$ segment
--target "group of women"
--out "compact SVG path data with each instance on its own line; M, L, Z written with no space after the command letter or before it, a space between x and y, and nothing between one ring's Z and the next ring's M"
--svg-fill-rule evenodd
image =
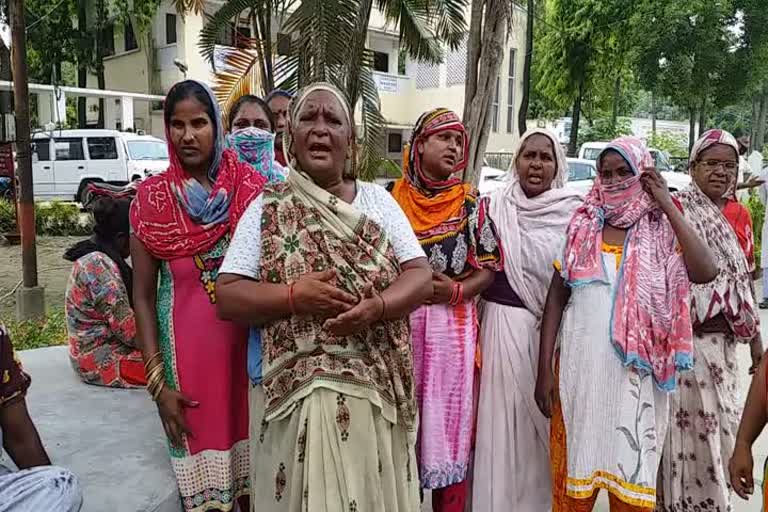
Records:
M565 187L568 173L564 153L552 133L535 129L523 135L506 187L484 198L459 177L467 162L468 136L456 113L439 108L420 116L405 152L403 176L388 190L356 179L355 118L343 94L330 84L311 84L290 101L286 92L271 94L269 106L254 96L242 99L228 114L228 134L212 93L204 84L187 80L172 87L164 106L171 165L167 171L141 183L130 206L130 252L134 271L124 267L128 228L115 220L69 258L120 280L118 290L132 299L135 320L115 318L97 335L125 345L125 356L109 358L110 378L104 377L103 357L83 363L73 349L73 362L87 381L109 385L132 384L137 346L142 353L141 375L158 407L185 510L329 511L416 511L427 488L436 511L587 511L593 508L599 488L609 490L612 510L730 510L731 490L727 468L738 426L736 344L751 343L755 371L762 352L747 255L723 209L739 210L728 194L738 160L736 141L726 132L711 130L695 145L690 162L692 188L671 197L642 141L628 137L615 140L600 154L596 184L586 198ZM274 130L283 131L278 156L274 148ZM73 273L73 310L81 280Z

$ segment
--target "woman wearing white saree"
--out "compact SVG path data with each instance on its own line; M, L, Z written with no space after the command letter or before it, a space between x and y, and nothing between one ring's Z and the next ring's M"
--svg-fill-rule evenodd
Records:
M536 512L550 509L552 496L549 449L549 424L536 405L534 397L538 360L540 322L553 271L553 262L561 256L567 226L573 213L582 202L582 195L564 188L568 174L565 156L554 135L547 130L535 129L524 134L506 187L492 195L490 214L499 231L506 257L504 272L497 273L493 283L483 294L484 303L480 336L482 359L474 471L473 510L493 512L499 511Z

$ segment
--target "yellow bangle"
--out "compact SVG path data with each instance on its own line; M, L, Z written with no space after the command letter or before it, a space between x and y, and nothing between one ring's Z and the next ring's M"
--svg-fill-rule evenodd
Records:
M152 362L160 356L161 356L161 352L158 351L147 360L144 365L145 371L146 372L149 368Z

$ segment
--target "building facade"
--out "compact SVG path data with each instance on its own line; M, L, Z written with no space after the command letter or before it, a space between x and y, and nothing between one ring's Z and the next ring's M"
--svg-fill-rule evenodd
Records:
M393 160L400 160L403 146L408 140L411 128L421 113L436 106L450 108L461 114L463 110L466 68L466 44L453 51L446 48L444 62L438 65L420 63L406 57L400 50L398 28L388 24L380 13L373 11L368 32L368 47L374 51L374 76L381 100L382 112L387 121L386 141L387 157ZM130 26L115 27L112 31L113 46L104 62L106 89L164 95L172 84L185 78L177 63L185 64L187 77L212 83L214 78L211 66L202 57L198 48L199 34L204 25L205 15L189 14L183 18L177 14L170 0L163 0L152 22L152 49L143 48ZM522 72L524 60L526 13L516 7L513 29L507 40L492 107L492 123L487 152L512 152L518 139L517 114L522 94ZM148 102L134 106L134 127L163 138L161 103ZM120 100L106 101L105 128L120 129ZM206 4L206 15L213 14L224 2L209 0ZM235 38L224 33L220 50L225 53ZM95 120L97 115L96 102L90 100L89 120ZM250 29L244 21L237 29L241 34L250 35ZM96 87L96 76L90 76L88 87Z

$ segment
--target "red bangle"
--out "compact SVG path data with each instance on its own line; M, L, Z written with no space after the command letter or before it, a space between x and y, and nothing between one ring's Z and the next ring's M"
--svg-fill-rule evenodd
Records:
M297 313L296 312L294 300L294 287L295 283L290 283L288 286L288 303L289 309L292 315L296 315Z
M456 305L460 304L462 303L464 298L463 295L463 283L458 283L458 296L456 301Z
M455 282L454 281L452 288L452 294L451 298L449 302L449 305L456 305L459 293L459 283Z

